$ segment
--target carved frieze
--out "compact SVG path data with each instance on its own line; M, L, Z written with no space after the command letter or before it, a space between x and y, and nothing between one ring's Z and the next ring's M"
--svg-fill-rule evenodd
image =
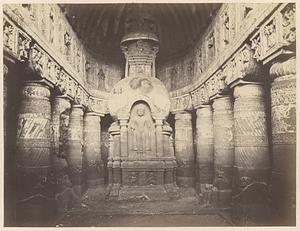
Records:
M255 80L259 77L257 74L260 70L259 64L257 62L254 58L254 53L251 49L249 44L244 44L236 53L226 66L226 71L225 82L228 86L240 79Z
M18 28L10 21L6 18L4 18L4 48L14 53L17 60L21 62L28 62L31 69L33 71L42 79L46 79L62 93L68 96L76 102L89 108L89 110L104 114L108 112L105 100L91 96L81 84L72 76L52 57L36 42L26 33ZM81 66L81 60L77 64ZM66 43L70 42L67 38ZM81 58L81 50L80 53Z
M207 104L209 103L209 99L207 91L206 85L203 85L201 86L191 93L191 97L193 106L195 108L199 107L200 105Z
M281 11L282 19L283 34L282 35L283 40L288 44L295 42L296 38L296 25L295 27L296 17L295 13L296 11L296 7L295 3L288 3L285 8Z
M186 94L186 95L178 97L171 98L171 110L172 112L179 111L188 110L192 110L192 99L190 94Z
M18 38L18 57L19 61L24 62L28 60L29 56L30 44L31 40L27 35L20 32L19 31Z
M3 23L3 45L4 49L5 49L11 52L15 53L16 47L15 48L16 38L15 40L16 34L16 30L15 25L6 18L4 16Z
M254 51L254 57L259 61L267 62L275 57L280 54L282 49L286 49L286 47L295 43L296 37L295 14L295 3L290 3L288 4L283 4L275 14L262 25L251 39L251 47ZM272 58L270 59L270 55Z
M43 77L46 65L46 60L45 54L41 47L36 44L34 44L30 50L30 57L29 59L30 65L35 72L42 77Z
M207 91L208 95L210 98L216 96L214 95L220 94L225 90L227 86L225 82L225 77L224 73L222 69L219 69L206 83L207 87Z

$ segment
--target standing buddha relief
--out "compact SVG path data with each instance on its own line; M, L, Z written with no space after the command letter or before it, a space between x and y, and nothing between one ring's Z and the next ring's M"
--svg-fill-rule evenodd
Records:
M139 102L134 105L131 111L130 119L128 125L128 139L129 155L146 156L151 156L154 150L152 150L155 145L155 130L154 123L152 119L150 110L148 106L143 102Z

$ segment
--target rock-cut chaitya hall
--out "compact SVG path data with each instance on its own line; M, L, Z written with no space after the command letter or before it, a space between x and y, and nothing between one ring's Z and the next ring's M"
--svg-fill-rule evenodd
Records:
M296 3L210 3L152 4L148 3L76 4L3 4L3 76L4 192L4 227L26 227L39 226L48 227L151 226L296 226Z

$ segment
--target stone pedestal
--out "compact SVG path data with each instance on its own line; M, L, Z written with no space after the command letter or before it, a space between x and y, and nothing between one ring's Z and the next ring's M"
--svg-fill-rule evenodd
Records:
M195 187L195 175L194 164L195 160L193 146L192 120L191 114L187 112L183 112L175 115L175 154L177 162L177 171L176 182L179 187Z
M208 184L213 184L214 168L214 144L213 139L214 141L213 134L213 116L212 109L211 105L204 105L198 108L196 112L197 116L196 121L196 140L197 154L196 159L197 163L196 174L196 187L198 191L201 191L201 185Z
M271 87L271 114L272 136L272 159L273 163L272 176L272 203L274 207L274 211L278 212L282 222L291 225L295 225L296 191L296 62L295 57L284 62L274 63L270 70L270 74L273 79Z
M229 95L225 95L218 98L214 99L213 104L213 119L214 141L214 184L218 190L218 207L222 209L227 209L231 207L232 183L233 170L234 154L234 126L233 122L232 101L231 97Z
M72 105L70 116L68 133L68 137L66 153L66 158L68 163L69 169L69 174L71 181L73 185L73 188L77 195L80 196L82 192L82 186L83 180L82 182L83 152L83 107L80 105Z
M238 223L243 225L253 219L253 221L267 214L269 195L269 172L270 168L269 149L266 118L266 114L264 102L264 86L259 83L242 82L234 88L234 120L235 134L234 138L235 142L234 183L233 208L233 218Z
M30 226L41 225L41 222L45 222L54 208L54 194L51 175L51 147L50 130L51 108L49 99L50 95L50 91L48 87L41 82L26 82L21 92L22 97L17 118L17 135L16 139L17 143L17 210L17 223L21 226L25 224Z
M97 113L89 112L85 114L84 121L84 154L86 170L86 180L88 188L92 187L93 188L104 185L104 165L101 158L101 124L100 126L101 117Z

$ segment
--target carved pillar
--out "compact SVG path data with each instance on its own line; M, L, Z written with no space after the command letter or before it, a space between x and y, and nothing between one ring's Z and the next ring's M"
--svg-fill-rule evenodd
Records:
M163 139L163 156L165 157L169 157L169 159L165 161L165 166L164 183L166 190L170 191L174 191L174 189L177 185L176 184L176 175L173 174L175 173L176 174L176 162L174 154L174 147L172 135L172 129L168 123L166 122L165 121L162 127Z
M263 216L266 212L266 203L268 200L268 188L270 164L269 153L269 148L267 130L266 114L264 98L264 86L260 83L241 82L240 84L234 87L234 120L235 134L234 138L235 142L234 186L233 205L234 219L250 220L255 218L252 216Z
M214 142L214 184L218 190L218 208L230 208L231 204L232 186L233 167L234 155L234 129L231 96L227 95L222 96L214 99L213 104L213 120Z
M68 133L68 137L66 153L66 157L69 167L69 175L72 182L74 191L80 196L82 191L82 173L83 149L82 151L83 143L83 107L80 105L72 105L70 116L69 126Z
M272 175L272 203L279 214L283 221L289 222L290 224L295 223L296 193L296 59L294 57L286 61L274 63L270 70L270 74L273 79L271 86L271 113L272 135L272 160L273 164Z
M26 224L37 225L46 220L51 210L53 210L55 205L54 201L53 188L51 178L51 147L50 130L51 108L49 99L50 95L49 87L41 82L26 82L21 92L22 97L17 118L17 134L16 141L17 149L17 201L17 219L18 225Z
M3 66L3 101L4 117L4 141L6 141L6 137L7 133L6 135L7 125L6 123L7 119L7 88L8 82L7 78L8 74L8 68L4 63Z
M196 185L198 190L201 189L201 185L206 184L212 184L213 182L214 170L213 166L214 156L213 130L213 114L211 105L203 105L195 111L197 115L196 122L196 140L197 154L196 158L197 162L197 181Z
M64 124L65 121L62 114L63 112L67 116L69 112L67 112L69 108L70 110L71 105L69 99L65 97L61 96L58 96L53 99L52 106L52 121L51 119L52 125L52 159L53 165L55 172L59 172L62 169L67 166L63 149L66 149L65 144L63 140L64 137L63 137L66 132L67 127Z
M15 63L11 63L10 60L5 61L7 57L4 54L3 59L3 125L3 139L4 153L2 154L4 163L3 170L4 179L3 183L4 191L4 220L4 226L16 225L16 196L17 192L16 187L17 187L16 182L17 171L16 170L17 166L16 161L16 145L17 123L18 109L20 99L16 93L17 91L20 92L22 88L17 82L20 81L20 76L15 72L17 68Z
M176 179L178 187L194 187L195 180L194 173L194 155L193 144L192 121L192 115L188 112L183 112L175 115L175 154L177 162L177 171L176 175L177 175Z
M100 124L101 118L99 114L93 112L89 112L85 114L84 121L84 155L86 166L87 188L96 187L104 184L104 165L101 158L101 126Z
M156 120L155 129L156 127L156 150L157 156L162 157L163 155L163 130L162 132L163 121L161 120Z
M127 123L127 119L120 119L120 131L121 147L121 156L128 156L128 134Z
M113 122L108 131L110 135L109 152L108 165L107 163L108 169L108 174L110 190L109 196L112 197L117 197L119 193L119 190L122 176L121 175L121 161L120 154L121 156L120 131L120 126L117 122ZM126 146L127 148L127 143Z

